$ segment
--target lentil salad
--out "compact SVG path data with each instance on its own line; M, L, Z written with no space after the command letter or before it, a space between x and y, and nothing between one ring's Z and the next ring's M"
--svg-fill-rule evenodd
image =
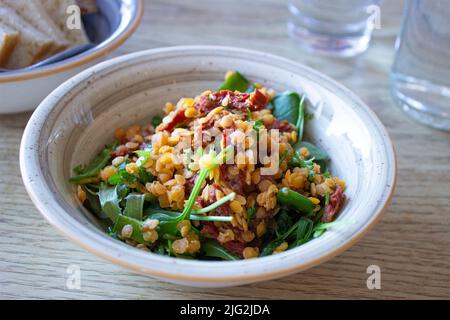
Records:
M69 180L77 186L77 198L106 225L107 231L112 237L142 250L180 258L216 260L229 260L246 259L276 254L303 244L323 234L332 225L344 201L345 182L327 172L327 163L330 159L327 153L303 139L305 123L310 117L305 111L306 97L295 92L276 93L271 89L252 83L237 71L229 71L218 91L206 91L194 98L183 98L175 105L169 101L163 109L165 117L156 116L146 125L115 129L115 143L106 147L88 166L79 166L74 169L75 176Z

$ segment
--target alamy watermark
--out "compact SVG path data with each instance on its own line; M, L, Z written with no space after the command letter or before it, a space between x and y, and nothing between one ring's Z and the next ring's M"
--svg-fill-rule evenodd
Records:
M369 265L366 271L369 276L367 279L366 284L368 289L371 290L380 290L381 288L381 268L377 265Z
M77 5L71 5L67 7L66 12L67 16L66 23L68 30L80 30L82 29L81 10L79 6Z
M79 265L72 264L67 267L66 272L65 283L66 289L71 290L80 290L81 288L81 269Z
M373 29L377 29L377 30L381 29L381 9L379 5L372 4L374 5L369 5L366 9L366 13L370 15L369 18L369 23L372 24Z

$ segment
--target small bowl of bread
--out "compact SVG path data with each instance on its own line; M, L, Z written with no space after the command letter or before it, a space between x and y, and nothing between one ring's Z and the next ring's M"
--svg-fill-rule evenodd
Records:
M143 0L0 0L0 114L24 112L34 110L43 99L59 85L76 74L101 60L126 41L138 27L143 14Z

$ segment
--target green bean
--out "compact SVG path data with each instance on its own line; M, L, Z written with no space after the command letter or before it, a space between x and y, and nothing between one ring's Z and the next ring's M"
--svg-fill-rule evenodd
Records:
M278 193L277 198L279 203L293 208L299 211L305 213L311 213L314 207L312 202L306 197L297 192L294 191L288 188L282 188Z

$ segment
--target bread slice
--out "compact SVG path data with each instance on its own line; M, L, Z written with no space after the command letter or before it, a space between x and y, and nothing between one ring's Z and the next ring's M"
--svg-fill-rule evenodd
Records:
M54 45L52 39L36 29L36 28L20 16L13 10L4 6L0 6L0 22L20 32L19 39L14 49L5 65L6 68L13 69L23 68L35 63L49 56Z
M16 46L19 38L19 32L5 24L0 21L0 67L4 67L12 52Z
M0 5L3 5L12 9L19 15L41 32L45 34L54 41L53 53L56 53L68 48L70 46L70 42L65 37L47 13L39 0L0 0Z
M67 27L67 20L69 16L67 13L67 8L70 6L77 5L76 0L40 0L41 3L45 10L50 16L59 29L64 35L66 39L70 41L72 45L79 45L89 43L89 40L85 32L83 25L82 24L81 29L77 29L71 30Z

